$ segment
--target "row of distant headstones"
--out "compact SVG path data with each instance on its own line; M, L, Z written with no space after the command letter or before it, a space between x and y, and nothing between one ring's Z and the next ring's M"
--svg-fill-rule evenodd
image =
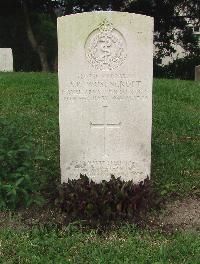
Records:
M3 72L12 72L13 70L13 58L12 49L10 48L0 48L0 71Z
M12 49L10 48L0 48L0 72L12 72L13 70L13 58ZM200 80L200 65L199 65L195 67L195 80L198 81Z
M195 80L198 81L200 80L200 65L199 65L195 67Z

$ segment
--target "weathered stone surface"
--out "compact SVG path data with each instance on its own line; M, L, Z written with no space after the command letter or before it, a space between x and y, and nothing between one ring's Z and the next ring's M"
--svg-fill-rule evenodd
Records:
M93 12L66 16L58 19L59 68L59 103L61 166L62 183L70 179L78 179L80 174L85 174L94 181L109 180L111 174L126 180L132 180L136 183L150 175L151 155L152 95L153 55L153 18L141 15L119 12Z
M12 72L13 70L13 60L12 49L10 48L0 48L0 72L4 72L2 71L8 72Z
M199 65L195 67L195 79L196 81L200 81L200 65Z

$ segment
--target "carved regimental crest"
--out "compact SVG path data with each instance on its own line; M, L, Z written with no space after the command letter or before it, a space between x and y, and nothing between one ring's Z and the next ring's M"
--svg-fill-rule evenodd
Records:
M114 29L112 24L106 20L104 20L97 29L92 32L89 36L86 42L85 47L86 58L91 65L97 69L104 71L112 70L120 66L125 60L127 55L126 52L126 43L124 38L118 30Z

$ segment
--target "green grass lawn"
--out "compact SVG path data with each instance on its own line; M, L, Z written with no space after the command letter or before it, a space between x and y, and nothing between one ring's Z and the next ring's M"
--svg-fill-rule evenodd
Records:
M82 232L72 228L64 231L52 229L51 230L39 229L34 228L30 230L19 230L15 231L7 229L0 231L1 248L0 249L0 259L1 263L29 263L33 264L38 263L54 263L58 264L63 263L76 263L106 264L111 263L115 264L119 263L136 264L170 264L168 263L177 264L183 263L192 264L199 264L200 252L200 238L198 234L192 233L176 234L168 236L154 232L140 231L132 226L126 226L118 230L101 235L97 235L95 231Z
M153 157L152 162L152 177L157 183L161 189L170 192L175 192L181 195L186 195L189 193L199 193L200 189L200 183L199 179L200 173L200 118L200 94L199 96L200 83L192 81L170 80L155 80L154 84L153 99L153 122L152 153Z
M50 228L31 228L27 229L19 228L0 228L0 263L93 263L137 263L154 264L181 263L196 264L200 263L200 238L198 233L178 233L171 235L166 235L151 231L140 230L131 226L122 227L115 231L111 231L100 235L93 231L85 231L77 230L73 225L65 230ZM200 125L199 121L200 111L200 83L191 81L165 80L155 80L153 94L153 124L152 147L152 180L159 189L162 195L167 197L174 193L182 197L193 194L199 195L200 185ZM45 162L35 166L36 173L31 180L36 183L38 190L53 193L56 183L60 181L59 160L59 137L58 114L58 83L56 74L28 73L0 73L0 103L1 117L10 122L15 128L16 138L22 138L26 133L34 143L34 150L37 154L45 156Z
M155 80L153 92L153 122L152 145L152 178L163 195L174 192L183 196L189 193L199 193L200 188L200 125L199 121L200 111L200 95L199 97L200 86L200 82L173 80ZM55 186L55 181L60 182L59 159L59 135L58 112L58 82L56 74L29 73L0 73L0 94L1 116L16 126L16 136L23 137L23 134L28 132L29 136L33 139L35 148L38 153L45 156L47 160L43 167L38 168L37 179L38 186L50 190Z

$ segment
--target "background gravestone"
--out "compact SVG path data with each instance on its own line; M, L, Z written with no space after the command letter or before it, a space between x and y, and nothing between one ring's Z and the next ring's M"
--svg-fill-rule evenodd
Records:
M200 65L199 65L195 67L195 79L196 81L200 81Z
M118 12L93 12L66 16L58 19L59 68L59 101L60 125L61 173L62 183L70 179L76 179L80 177L80 173L85 174L96 182L103 180L109 180L112 174L125 180L132 180L136 183L150 175L151 155L152 95L153 53L153 18L141 15Z
M12 49L10 48L0 48L0 72L12 72L13 70L13 60Z

